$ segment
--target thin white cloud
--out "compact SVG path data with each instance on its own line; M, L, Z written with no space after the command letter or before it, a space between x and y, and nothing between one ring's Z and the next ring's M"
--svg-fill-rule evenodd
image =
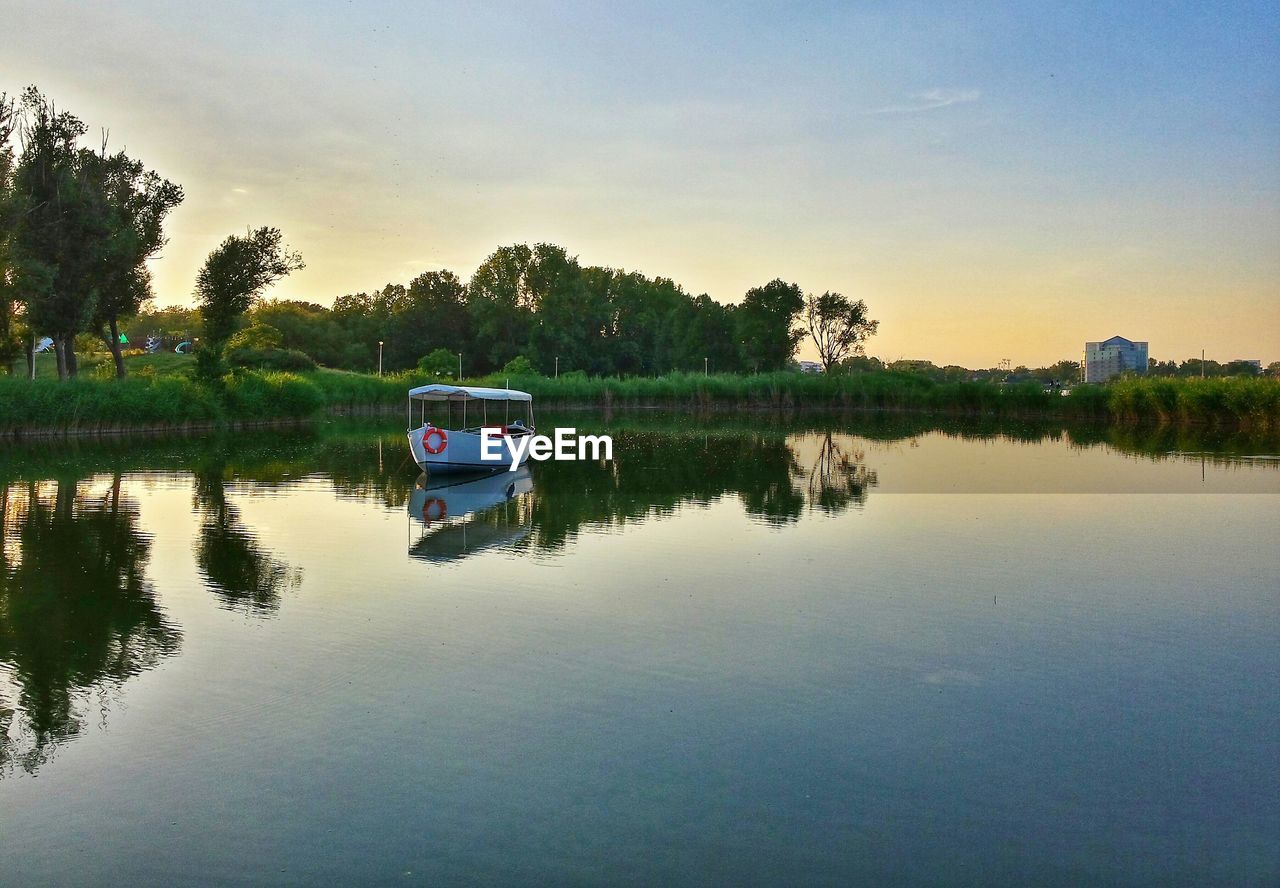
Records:
M911 94L907 103L879 108L865 113L872 114L894 114L923 112L965 103L979 101L982 92L975 89L956 89L939 88Z

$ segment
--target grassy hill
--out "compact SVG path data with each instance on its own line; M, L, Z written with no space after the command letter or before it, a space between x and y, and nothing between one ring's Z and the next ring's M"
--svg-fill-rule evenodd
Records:
M189 373L195 364L193 356L176 354L172 352L160 352L152 354L141 354L125 356L128 373L152 372L166 375L178 373ZM109 352L77 354L80 375L97 376L104 373L114 378L114 362ZM50 351L36 355L36 379L57 379L56 356ZM21 358L12 365L12 375L19 377L25 376L26 371L25 358Z

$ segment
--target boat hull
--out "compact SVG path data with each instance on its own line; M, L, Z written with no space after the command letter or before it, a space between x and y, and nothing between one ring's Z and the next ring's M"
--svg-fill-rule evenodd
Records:
M524 429L502 434L502 459L495 461L481 459L481 435L476 431L439 429L443 434L443 442L438 434L431 437L430 444L439 450L438 454L430 452L424 444L424 438L433 427L423 426L408 433L409 445L413 459L422 470L430 472L477 472L509 470L515 460L515 439L532 434L531 430ZM521 454L519 465L524 465L528 459L528 447Z

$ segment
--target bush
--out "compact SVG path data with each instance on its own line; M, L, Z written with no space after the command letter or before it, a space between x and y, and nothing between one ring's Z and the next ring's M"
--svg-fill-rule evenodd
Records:
M106 380L83 377L62 382L52 379L29 380L12 378L0 379L0 428L7 432L159 424L164 423L213 422L222 416L222 405L211 390L183 375L149 378L133 377L122 380Z
M283 335L279 330L265 323L253 323L231 336L226 347L228 352L243 350L269 351L282 348L283 342Z
M363 408L390 405L404 405L408 388L426 383L433 380L420 373L401 373L382 376L341 371L321 370L310 376L311 381L319 387L330 407Z
M312 416L324 406L325 398L321 389L310 380L292 373L243 371L231 374L224 379L225 391L230 416L235 419L251 419L304 418Z
M523 355L518 355L506 363L502 369L501 373L505 376L532 376L539 375L532 365L528 358Z
M421 358L418 362L418 369L435 379L451 379L455 378L458 359L456 354L444 348L440 348Z
M306 354L298 350L273 348L268 349L246 348L230 350L226 357L228 363L235 367L294 372L304 372L316 370L316 363Z

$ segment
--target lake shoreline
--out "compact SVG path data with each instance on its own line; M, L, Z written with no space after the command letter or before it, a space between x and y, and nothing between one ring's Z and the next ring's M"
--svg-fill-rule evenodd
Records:
M690 414L822 412L976 418L1235 429L1256 433L1280 433L1280 380L1266 378L1174 379L1143 377L1103 385L1079 385L1067 392L1033 383L1002 385L978 382L943 383L899 372L871 372L828 376L796 373L725 375L672 374L662 377L483 377L463 384L519 389L531 393L536 409L666 411ZM432 380L422 374L378 376L322 370L306 373L249 370L210 381L183 374L132 376L122 380L82 378L67 381L0 379L0 438L91 436L227 428L307 421L329 415L404 415L407 389Z
M724 416L732 414L783 419L798 416L829 416L835 418L907 418L942 422L1009 423L1033 423L1063 429L1079 428L1148 431L1220 432L1229 434L1250 433L1280 442L1280 429L1266 426L1259 428L1227 417L1210 420L1163 420L1157 417L1074 416L1066 412L1026 410L998 412L993 411L892 406L871 407L825 403L771 403L718 400L612 401L605 403L580 400L561 402L549 397L540 404L540 411L605 414L606 420L613 414L673 414L691 418ZM240 419L224 418L174 422L105 422L75 423L63 426L10 427L0 430L0 444L63 439L102 439L182 437L225 432L307 429L335 419L390 418L404 416L404 407L386 403L371 403L362 405L330 404L311 415Z

